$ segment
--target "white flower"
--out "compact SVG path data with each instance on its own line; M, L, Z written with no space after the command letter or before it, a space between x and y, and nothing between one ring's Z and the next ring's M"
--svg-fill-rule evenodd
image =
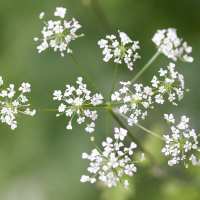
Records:
M62 97L62 93L61 90L55 90L53 94L55 97L53 97L53 100L57 100L56 99L60 101Z
M66 104L65 106L62 102L58 109L59 112L64 112L66 107Z
M0 101L0 105L1 111L0 109L1 117L0 116L2 124L3 123L6 123L11 126L11 128L13 131L16 127L17 129L17 121L15 121L15 117L20 115L19 114L19 113L23 113L24 114L33 116L36 112L36 110L31 110L28 108L24 110L23 107L21 110L21 107L28 106L30 106L30 104L26 105L22 105L22 103L24 103L28 101L28 100L24 94L23 96L24 93L29 92L31 91L29 83L22 83L18 90L22 92L21 93L16 99L13 99L16 92L14 89L14 84L10 84L6 91L3 88L3 81L1 75L0 78L0 85L2 89L1 90L0 97L5 98L5 100L4 101Z
M37 51L40 53L48 48L49 45L48 44L45 40L41 45L36 48L40 51Z
M136 51L136 49L140 49L140 46L138 45L139 43L139 41L133 41L134 43L132 46L133 51Z
M30 84L28 83L22 83L21 88L20 86L19 91L20 91L24 92L22 93L29 92L31 91L30 86Z
M151 82L152 82L152 87L157 88L159 89L154 91L155 93L159 92L161 94L157 94L155 97L157 103L163 104L164 100L163 99L164 94L167 93L168 93L169 96L168 97L169 102L172 102L172 105L176 105L178 104L174 102L177 98L178 96L178 100L181 100L183 98L184 90L184 79L183 75L179 74L178 72L174 71L175 64L173 63L169 63L169 66L167 66L168 70L162 70L164 69L160 68L160 76L164 76L165 78L163 81L159 80L158 79L156 76L154 76Z
M187 118L184 114L181 118L181 122L176 126L178 128L172 127L171 128L172 134L172 138L171 139L169 135L163 135L163 136L166 140L166 144L162 151L166 156L170 155L174 157L172 159L168 161L168 165L172 166L179 163L180 160L184 160L184 164L187 161L185 161L189 156L189 160L191 160L192 164L196 166L197 163L195 161L196 157L194 160L193 153L191 157L190 157L188 152L192 149L199 151L197 146L198 142L197 140L197 136L193 128L192 130L186 129L189 127L187 123L189 122L189 118ZM168 115L169 114L164 114L168 124L170 124L170 122L174 123L176 121L175 120L172 114ZM185 167L187 167L187 164L185 164Z
M94 121L97 119L98 115L96 109L95 111L91 111L91 113L89 117Z
M183 60L187 62L193 62L193 57L191 57L186 54L183 56Z
M79 117L77 120L78 124L80 124L84 122L85 121L85 117Z
M93 126L94 128L95 126L94 122L90 123L92 124L87 124L87 127L85 129L87 132L92 133L94 130Z
M87 169L87 170L94 175L91 177L95 177L99 176L99 180L103 181L106 186L110 188L111 187L116 186L119 181L125 186L123 187L127 188L129 184L127 180L125 180L124 184L122 182L121 177L125 174L129 176L133 176L133 172L137 172L137 169L127 154L129 153L127 152L123 153L120 150L121 147L124 146L122 142L118 143L119 138L118 136L116 140L113 144L113 139L107 136L106 141L102 142L102 147L103 145L104 149L102 152L98 147L94 149L93 148L91 155L88 155L86 152L82 153L82 158L90 160L90 165ZM120 135L119 131L120 132L123 132L123 138L127 135L124 133L128 131L127 130L120 128L115 127L117 128L114 129L116 134ZM89 180L92 184L90 177L86 175L82 175L80 182L89 182ZM131 143L131 147L129 147L133 149L137 146L135 143ZM94 139L92 141L94 144Z
M121 106L119 110L120 113L122 113L126 114L127 112L128 110L129 112L129 107L128 109L126 104L122 106Z
M157 88L159 83L161 82L159 81L158 80L156 76L155 75L151 81L153 83L152 86Z
M145 116L147 116L147 111L143 111L142 107L144 107L146 109L152 104L151 97L154 93L152 92L152 88L148 87L149 86L145 87L144 88L142 84L135 84L133 85L135 89L136 92L134 93L129 89L130 83L130 81L126 82L120 82L123 86L120 90L119 88L119 92L113 92L115 93L111 95L111 100L114 101L120 101L120 100L124 102L124 105L120 106L119 108L119 112L123 114L125 114L130 111L132 112L128 120L128 123L131 127L133 124L138 122L138 116L141 116L142 119L145 119Z
M164 145L166 146L162 149L163 154L164 152L166 156L170 154L173 150L172 151L173 148L168 145Z
M162 96L163 95L159 94L155 96L155 102L157 102L159 104L163 104L164 101Z
M118 128L113 129L115 130L115 136L114 134L115 139L121 138L120 139L120 140L124 140L124 139L127 134L127 130L126 130L122 128L118 129Z
M94 106L101 104L102 104L103 100L102 102L103 98L104 97L100 94L96 94L92 97L91 102Z
M126 148L124 148L124 152L127 152L128 150L129 155L132 155L133 153L132 149L136 148L138 146L133 142L131 142L131 144L129 148L124 147Z
M57 7L55 12L54 13L55 16L60 16L58 17L64 18L66 13L66 8L58 7Z
M42 43L37 48L39 53L40 53L45 50L50 46L51 47L55 50L56 52L58 48L60 50L62 58L64 55L63 51L64 53L65 49L67 53L72 53L72 51L69 47L69 42L79 37L83 36L83 34L79 35L76 35L76 31L81 27L75 19L73 17L72 21L67 22L66 20L62 21L62 18L64 18L66 13L66 8L58 7L57 7L55 13L54 11L54 15L60 17L60 20L56 21L49 20L48 22L45 22L45 28L44 26L42 31L43 37L43 39L41 39ZM40 14L40 18L43 19L44 12ZM39 40L39 38L34 38L35 42ZM50 41L49 43L47 42Z
M104 147L105 151L110 152L111 151L113 146L112 142L113 142L112 138L108 137L106 138L106 142L102 142L102 146Z
M170 122L174 123L175 121L173 114L167 115L169 114L164 114L164 118L169 122Z
M128 125L131 126L134 124L132 123L136 123L137 125L138 119L137 121L137 116L135 116L132 114L131 114L127 121L128 121Z
M119 101L121 100L120 95L120 93L118 92L113 92L115 93L111 95L111 96L112 101L116 101L114 100Z
M125 167L125 171L124 171L127 175L132 176L133 176L133 172L136 172L137 170L137 168L133 165L135 164L129 164L131 165L127 164Z
M102 59L106 62L108 62L113 56L114 58L114 62L117 63L121 64L123 59L127 65L130 70L134 70L132 66L134 61L138 58L140 58L140 57L137 52L134 55L133 52L137 51L135 50L140 48L138 45L139 42L137 41L133 41L128 37L126 33L118 31L119 32L119 36L121 41L119 43L117 40L113 40L117 38L113 35L110 36L108 35L105 37L111 41L111 45L108 45L108 40L106 40L102 39L98 41L98 46L99 44L100 48L104 48L102 53L106 56ZM135 43L131 46L133 47L126 47L127 43L128 45L130 43ZM133 59L131 63L131 58Z
M104 48L108 45L105 45L109 42L107 40L101 39L102 40L98 41L98 46L99 44L100 48Z
M169 58L171 58L175 61L179 58L184 61L187 62L193 62L193 58L188 56L187 54L183 55L185 53L183 52L190 53L192 52L192 47L187 46L187 43L185 42L184 41L181 45L182 39L177 38L176 29L172 28L168 28L167 30L163 29L164 30L158 30L157 32L152 39L152 40L156 45L158 47L158 51L161 52Z
M101 103L102 103L103 96L100 94L96 94L92 96L90 96L91 91L87 90L87 85L82 83L83 78L82 77L78 77L76 83L78 84L78 88L76 90L74 86L66 85L66 89L63 95L62 94L61 90L55 90L53 94L54 95L53 100L59 100L57 101L63 100L66 103L63 103L62 102L58 108L58 110L60 114L57 114L57 116L61 115L63 113L67 114L65 115L71 117L69 124L66 128L70 130L72 129L71 121L75 113L78 116L77 123L80 124L88 120L84 118L87 117L94 121L97 119L98 115L96 110L92 111L89 111L91 110L83 108L86 106L91 105L95 106ZM95 124L92 122L89 124L86 122L87 126L85 130L90 133L94 131ZM67 103L69 105L64 104Z
M110 153L110 158L108 163L107 164L108 166L114 168L118 167L119 163L118 162L117 163L118 159L119 158L115 157L115 153Z
M189 159L192 163L193 166L200 166L200 159L199 162L196 160L196 156L194 156L193 153Z
M159 73L160 71L160 76L165 76L163 75L167 74L167 70L163 70L161 67L159 72L158 70Z
M97 173L97 172L100 168L99 169L99 164L97 163L90 163L90 168L89 166L87 170L91 173Z

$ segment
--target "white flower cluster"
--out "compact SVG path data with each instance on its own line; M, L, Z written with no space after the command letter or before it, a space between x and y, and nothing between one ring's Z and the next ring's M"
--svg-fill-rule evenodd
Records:
M177 38L176 29L172 28L168 28L166 31L166 29L160 30L157 31L152 39L152 40L156 45L158 47L158 51L161 52L169 58L172 58L175 62L177 59L177 57L186 62L193 62L193 58L187 55L187 54L192 52L192 47L188 46L186 41L182 43L182 39Z
M133 124L138 122L138 116L141 116L142 119L145 119L145 116L147 116L147 111L143 112L141 108L141 106L145 108L146 109L152 104L152 100L151 96L155 93L152 92L152 88L148 87L149 86L145 87L144 88L142 84L134 84L135 90L137 92L133 93L128 89L129 84L130 86L130 81L126 82L121 82L119 83L123 85L123 88L120 89L119 92L114 92L111 96L112 101L119 101L123 100L123 105L119 108L119 112L123 114L125 114L129 111L131 111L133 112L130 116L128 120L128 123L131 127Z
M64 56L63 50L64 52L67 48L67 53L72 53L72 51L68 46L70 41L75 39L76 38L83 36L83 34L81 35L76 35L76 31L82 26L73 18L72 17L72 21L68 21L64 20L62 23L62 18L64 18L66 13L66 8L58 7L57 7L55 12L54 15L60 17L60 20L54 21L51 20L47 22L44 22L45 26L43 28L42 33L43 35L42 44L37 47L39 54L50 46L55 49L53 50L57 52L57 48L61 53L61 56ZM42 12L39 17L43 20L44 12ZM39 40L39 38L34 38L35 42ZM50 43L46 42L50 39Z
M99 175L99 180L103 181L105 185L109 187L116 186L119 181L122 183L121 178L124 173L130 176L133 176L133 173L137 171L137 169L135 165L133 160L132 162L129 156L133 154L133 149L137 147L137 146L133 141L128 149L125 147L123 151L119 149L125 145L120 141L123 141L127 134L127 130L126 130L122 128L116 128L114 129L115 133L114 136L116 140L113 144L113 139L109 137L106 138L106 141L102 142L102 146L104 147L104 150L102 151L98 148L94 142L94 138L91 138L92 142L95 144L96 148L92 150L91 155L86 154L88 153L83 153L82 156L83 159L87 159L91 161L90 165L87 169L90 173L95 174L91 177L90 177L86 175L82 175L80 182L86 182L88 181L92 183L96 182L96 176ZM128 188L129 182L128 184L128 180L125 180L123 184L125 188ZM144 159L144 155L143 153L141 161L145 160Z
M105 56L103 60L106 62L108 62L114 55L114 62L121 64L122 63L122 59L124 59L124 61L127 65L127 67L131 70L133 70L133 63L137 58L141 58L140 57L137 52L134 54L135 51L140 48L138 45L139 41L133 41L123 32L118 31L121 39L120 43L116 40L116 36L112 35L107 35L106 38L110 40L112 43L111 45L107 45L108 41L109 40L100 39L102 40L98 41L98 46L99 44L100 48L104 48L103 53ZM132 43L134 44L132 46L128 46L126 47L127 44L129 44ZM133 61L132 59L133 56Z
M9 126L10 125L12 130L14 130L17 126L17 121L14 121L16 116L18 116L20 112L21 113L33 116L36 112L36 110L31 111L28 107L26 110L21 109L22 107L29 106L29 104L25 105L22 105L22 103L26 103L28 100L24 94L24 93L29 92L31 91L29 83L22 83L18 90L22 92L21 93L16 99L17 100L13 100L13 98L16 92L14 89L14 84L10 84L9 86L10 87L5 90L3 88L3 81L1 75L0 78L0 83L1 91L0 96L4 98L4 101L0 101L1 117L1 121L2 123L6 122Z
M172 159L168 161L168 165L172 166L179 163L179 161L185 161L187 156L189 156L188 152L193 149L194 150L200 151L197 146L198 142L197 140L197 136L194 129L190 130L188 129L189 125L188 126L189 119L185 115L181 117L181 121L176 127L174 126L171 127L172 134L171 137L168 135L163 135L163 136L166 140L166 144L162 151L166 156L168 155L172 155L173 157ZM173 114L167 115L169 114L164 114L164 118L166 119L169 126L170 126L170 123L175 123L175 120ZM190 158L189 158L194 166L199 165L200 165L200 161L198 162L196 161L196 157L192 154ZM188 164L185 164L186 167L188 167Z
M66 89L63 95L62 94L61 90L55 90L53 94L54 95L53 100L58 100L58 101L62 100L66 102L69 106L64 105L66 104L61 103L58 109L59 112L63 114L65 112L66 116L70 116L71 118L67 127L65 128L70 129L72 129L72 120L75 114L78 116L77 123L80 124L84 122L88 125L85 129L85 130L90 133L94 131L94 129L95 125L92 121L90 125L85 122L85 117L91 118L94 122L96 120L98 115L96 110L92 111L88 110L90 109L84 109L88 107L87 106L91 105L95 106L101 104L102 102L103 96L100 94L96 94L92 96L90 96L91 91L87 90L87 85L82 83L82 77L78 77L78 78L76 82L79 86L76 90L74 86L66 85ZM57 116L61 115L62 114L58 114ZM77 96L77 97L74 96L78 95Z
M174 71L175 64L171 63L167 66L168 70L163 70L161 67L159 71L160 75L165 77L165 79L164 81L160 81L155 75L151 81L152 83L152 87L157 88L158 88L158 91L154 91L156 94L157 92L160 93L156 95L155 98L155 102L159 104L163 104L164 102L163 95L167 92L169 96L168 99L173 105L177 105L178 104L173 101L176 100L176 94L178 97L179 102L183 97L184 93L184 79L183 75L179 74L178 72ZM168 73L169 77L166 76Z

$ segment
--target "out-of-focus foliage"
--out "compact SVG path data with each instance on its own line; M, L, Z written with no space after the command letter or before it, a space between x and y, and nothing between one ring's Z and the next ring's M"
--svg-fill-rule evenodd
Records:
M38 55L36 47L38 43L33 41L33 37L41 37L42 23L38 17L41 12L45 12L45 19L49 20L54 18L53 14L56 7L67 7L66 19L70 20L73 16L83 26L78 32L86 35L74 41L71 45L75 57L99 88L104 96L108 98L113 78L115 64L111 62L105 63L97 42L108 34L117 35L118 30L126 32L131 39L140 41L140 49L139 54L142 58L133 64L134 69L131 73L125 65L120 65L116 83L116 91L119 87L118 81L129 81L157 51L151 39L157 30L171 27L177 29L178 37L182 38L194 49L191 55L194 59L193 63L176 62L176 70L185 76L186 88L190 89L177 107L168 104L156 106L154 110L150 110L147 118L142 125L160 134L169 134L169 130L163 117L164 113L174 113L177 119L184 114L190 118L190 127L195 129L199 133L200 106L199 101L200 93L199 89L200 81L199 76L200 54L200 1L192 0L170 0L166 1L154 0L69 0L35 1L15 0L0 0L0 74L3 78L5 88L12 82L17 89L22 82L30 82L32 91L27 97L33 109L58 108L58 103L53 101L53 91L59 89L64 90L66 84L73 85L78 76L82 76L72 59L67 54L63 59L58 52L56 53L50 48ZM89 183L80 183L80 176L87 173L88 161L81 159L82 152L90 153L93 146L90 140L91 134L84 132L84 126L74 126L72 131L66 131L68 121L65 116L55 117L56 112L44 113L37 113L33 118L29 116L21 116L18 120L18 127L13 132L8 125L1 123L0 140L0 200L70 200L93 199L98 200L105 199L120 199L124 200L133 199L141 200L146 199L150 200L171 199L188 199L193 200L200 199L200 168L190 166L187 170L181 165L169 167L161 152L163 142L148 135L134 126L129 128L139 140L145 149L148 149L156 161L157 165L153 165L147 158L146 162L137 165L137 171L132 178L129 191L125 190L120 186L111 189L103 188L97 182L93 185ZM171 60L167 58L161 55L137 82L148 86L151 79L161 67L165 68ZM95 139L99 145L106 137L106 110L99 111L99 117L96 123L96 128L94 133ZM114 129L115 122L111 121L110 131ZM134 156L139 157L142 152L138 151ZM92 91L92 86L88 86Z

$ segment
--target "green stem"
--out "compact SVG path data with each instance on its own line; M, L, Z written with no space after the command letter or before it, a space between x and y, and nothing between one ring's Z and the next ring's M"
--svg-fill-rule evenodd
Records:
M102 104L94 106L92 105L83 105L82 108L88 109L103 108L107 108L108 106L108 104ZM58 109L36 109L36 111L40 112L51 111L58 111ZM111 107L119 105L124 104L123 101L122 103L110 104ZM3 106L0 106L0 108L3 108ZM25 106L29 106L27 105L22 105ZM22 107L21 105L20 107Z
M58 109L36 109L36 112L40 112L51 111L58 111Z
M152 63L158 56L160 53L158 50L154 55L148 62L138 73L131 81L130 85L128 86L129 88L131 84L132 85L140 76Z
M126 103L122 102L118 102L120 103L111 103L110 106L111 106L114 107L112 106L124 105ZM126 102L129 103L131 102Z
M106 104L101 105L91 106L89 104L88 106L86 105L82 107L85 108L89 109L90 107L90 109L99 108L105 108L109 105ZM54 111L52 112L57 111L59 110L57 109L34 109L38 112L45 112L48 111L46 112ZM18 109L18 110L23 111L25 110ZM0 107L1 109L1 105Z
M95 106L89 105L83 105L83 108L97 108L104 107L105 108L109 106L111 107L121 105L125 104L123 103L125 102L122 102L118 103L114 103L100 104Z
M83 69L79 64L71 53L69 53L69 54L75 63L78 67L79 69L86 78L91 84L96 91L97 93L101 94L97 87L95 85L86 73ZM102 100L105 102L105 99Z
M115 82L117 74L118 66L118 62L116 65L114 77L112 86L110 96L109 102L111 102L111 96L113 93Z
M106 137L109 137L109 126L110 114L110 110L108 108L107 113L107 126Z
M110 95L109 102L109 106L111 102L111 96L113 93L114 88L115 84L115 82L117 74L118 66L118 62L116 65L114 76L113 82ZM110 109L108 109L107 112L107 127L106 136L109 137L109 127L110 113Z
M94 106L92 105L83 105L82 108L92 109L97 108L105 108L109 105L105 104L102 104Z
M132 123L137 126L141 129L152 135L161 139L165 141L166 141L164 138L151 131L136 123ZM115 108L115 112L117 113L127 120L129 119L127 116L121 113L117 110Z
M162 137L149 130L138 124L134 123L136 126L137 126L141 129L153 135L154 136L159 138L165 141L167 141Z
M99 148L93 140L92 142L93 144L100 153L102 154L101 148L100 150Z

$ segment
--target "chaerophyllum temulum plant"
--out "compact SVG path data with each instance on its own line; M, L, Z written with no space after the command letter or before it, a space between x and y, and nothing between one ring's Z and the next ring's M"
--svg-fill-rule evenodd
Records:
M56 88L51 99L59 101L58 108L44 110L25 108L23 107L31 105L25 103L29 101L23 93L30 92L30 83L24 83L18 88L21 93L17 98L13 98L16 92L12 83L7 89L3 89L3 80L0 76L1 98L0 104L1 110L1 121L8 123L13 131L17 126L16 118L21 113L33 116L36 112L43 111L57 111L56 116L66 115L66 129L71 130L75 124L85 124L85 131L91 134L95 133L95 121L98 120L98 109L107 109L107 121L105 134L105 138L100 148L96 143L93 135L90 140L94 144L94 148L90 154L84 152L81 158L90 160L90 164L87 170L91 175L82 175L80 182L89 182L94 183L98 179L104 183L108 187L116 186L119 181L127 189L130 182L125 178L128 176L132 177L136 172L140 162L145 161L145 155L149 156L148 152L145 151L137 140L126 127L135 125L150 134L158 138L167 144L160 150L165 156L169 156L168 166L172 166L179 163L183 163L187 169L190 161L193 166L200 166L200 160L192 153L199 150L197 136L194 129L189 130L189 118L183 115L179 124L175 126L175 119L172 113L165 114L165 110L161 115L167 122L170 129L168 133L162 136L151 131L140 125L140 120L145 120L148 116L149 110L153 109L157 104L163 104L167 101L171 102L172 106L177 106L179 101L183 99L185 90L184 76L177 71L175 62L178 58L184 62L193 62L193 58L187 54L192 53L192 47L188 46L187 42L183 42L176 34L176 29L170 28L157 31L152 39L157 49L156 53L138 73L134 75L133 80L124 80L120 81L121 88L117 91L114 90L118 67L124 64L131 71L133 70L134 62L141 58L138 52L140 48L139 41L134 41L125 33L119 30L117 35L108 35L97 42L102 51L103 56L103 61L107 62L112 60L116 63L115 72L108 101L102 94L74 57L70 46L72 41L85 35L77 35L76 32L82 26L73 17L71 21L65 20L66 8L57 7L54 16L58 17L56 21L51 20L47 21L44 20L44 11L38 17L45 23L42 32L42 38L33 38L37 42L41 42L37 48L39 53L50 47L55 51L59 51L63 58L67 52L82 73L84 77L77 77L76 84L72 86L66 83L66 88L64 92ZM161 53L171 59L167 66L162 66L156 75L154 75L148 85L144 85L136 81ZM119 124L119 127L113 127L114 134L109 132L110 116ZM136 148L138 148L142 151L140 160L135 160L133 156ZM94 93L87 89L87 85L83 82L87 79L96 92ZM130 137L130 146L125 145L124 140L126 137ZM120 118L124 119L128 122L124 125Z

